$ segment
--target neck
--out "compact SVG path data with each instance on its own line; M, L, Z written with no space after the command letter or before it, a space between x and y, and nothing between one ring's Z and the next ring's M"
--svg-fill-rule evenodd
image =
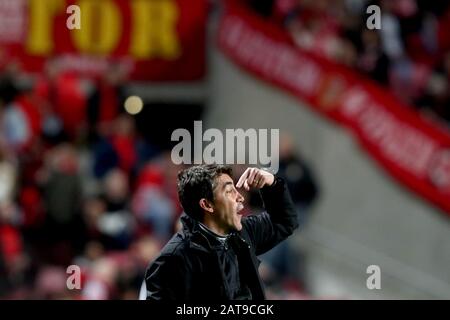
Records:
M219 226L218 226L216 222L205 218L202 224L206 227L211 231L219 236L226 236L229 232L229 231L224 229Z

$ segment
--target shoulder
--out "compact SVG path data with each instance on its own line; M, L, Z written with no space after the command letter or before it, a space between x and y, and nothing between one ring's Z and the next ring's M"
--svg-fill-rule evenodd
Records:
M261 211L263 212L248 215L242 219L243 230L246 231L250 228L251 228L255 225L265 223L269 220L270 220L270 216L269 215L266 211Z
M242 225L243 227L241 231L241 235L245 238L252 234L257 230L263 226L264 226L270 223L270 218L269 214L265 211L262 211L264 212L253 214L251 214L247 216L242 219Z
M162 248L160 253L159 256L161 258L168 258L173 257L171 258L181 257L185 255L188 250L189 246L189 239L185 237L182 234L178 233L172 237L166 245Z
M154 281L157 279L161 279L173 276L176 272L181 271L186 264L184 263L185 259L184 248L184 241L174 236L161 250L157 256L153 259L149 263L146 270L146 275L145 277L147 281Z
M153 264L174 264L180 268L186 266L193 264L191 262L197 254L197 250L193 250L192 245L192 241L191 237L186 235L182 233L176 233L172 238L161 250L159 254L154 261Z

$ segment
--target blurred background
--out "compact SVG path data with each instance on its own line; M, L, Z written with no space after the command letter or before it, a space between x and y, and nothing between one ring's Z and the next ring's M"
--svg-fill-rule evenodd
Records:
M269 36L310 59L322 69L332 70L387 95L397 117L428 133L443 145L450 137L450 5L448 1L400 0L369 1L359 0L238 0L234 1L180 0L99 0L95 1L49 0L0 0L0 299L138 299L145 269L179 226L178 219L182 212L176 193L176 175L182 167L171 162L171 133L178 128L193 130L193 120L202 120L205 128L280 128L280 175L286 179L299 213L300 227L290 239L263 256L260 271L267 286L268 299L450 299L450 193L434 194L431 183L416 187L386 169L360 143L354 132L327 118L314 101L288 92L272 79L257 74L236 56L258 57L263 51L237 45L234 53L220 39L238 42L243 24L220 23L226 15L236 21L247 19L257 37ZM445 152L432 176L437 185L446 186L450 160ZM68 30L66 8L74 3L81 8L81 30ZM381 30L366 28L367 6L374 4L381 8ZM78 265L81 270L81 289L68 290L67 283L69 265ZM381 289L367 289L368 266L377 264L381 271ZM258 194L245 193L248 214L262 210ZM291 67L292 73L302 79L304 69ZM236 177L245 168L235 166ZM430 193L420 191L429 187Z

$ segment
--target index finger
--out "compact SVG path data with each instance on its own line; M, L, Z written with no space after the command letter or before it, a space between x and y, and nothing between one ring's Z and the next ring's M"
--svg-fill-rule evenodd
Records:
M240 188L244 182L248 175L250 170L250 168L247 168L241 176L238 181L236 185L237 188Z

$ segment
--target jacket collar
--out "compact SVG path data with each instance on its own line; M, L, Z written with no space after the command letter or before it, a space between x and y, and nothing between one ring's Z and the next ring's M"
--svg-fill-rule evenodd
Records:
M206 227L202 228L199 222L185 213L183 213L180 218L183 228L183 232L186 236L191 238L191 247L202 249L207 251L221 249L225 247L229 246L230 239L234 236L238 235L238 233L234 232L226 236L226 241L224 242L220 241L214 234L211 230L205 230Z

